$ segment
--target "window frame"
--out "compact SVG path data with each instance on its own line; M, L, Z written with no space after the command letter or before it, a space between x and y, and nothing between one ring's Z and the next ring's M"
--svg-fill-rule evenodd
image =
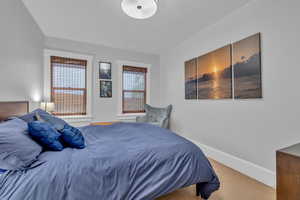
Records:
M150 98L151 94L151 86L150 88L151 82L151 69L152 65L150 64L131 61L121 60L117 60L116 63L118 72L117 87L118 101L117 114L117 118L118 120L127 121L135 120L135 117L138 116L145 115L145 113L123 113L123 103L122 105L123 93L122 91L123 87L123 66L135 66L140 67L147 68L146 83L146 88L147 94L145 99L147 104L151 104Z
M83 91L84 93L84 102L85 112L83 113L53 113L54 115L59 116L85 116L87 113L87 60L83 59L77 59L64 57L58 56L50 56L50 62L51 62L50 66L51 70L50 68L51 73L50 74L51 88L51 92L50 96L51 102L53 102L54 96L54 90L66 90L70 91L74 90ZM53 87L53 77L54 79L53 69L54 65L53 64L52 59L56 59L54 58L61 59L68 59L72 61L84 62L85 66L84 65L85 71L85 88L73 88L57 87Z
M147 102L147 77L148 69L145 67L140 67L124 65L122 68L122 112L123 114L134 113L145 113L145 110L139 110L125 111L124 108L124 97L126 92L139 93L143 93L144 95L144 104L148 103ZM140 72L144 74L144 90L124 90L124 73L125 71L138 72ZM125 70L126 67L129 70Z
M79 54L71 52L54 50L48 49L44 49L44 96L43 100L46 101L50 101L52 94L51 96L52 80L51 82L52 75L51 68L52 70L51 61L51 56L61 57L68 58L83 60L87 60L86 71L86 114L84 115L59 115L57 116L68 120L69 120L73 122L78 122L91 121L92 117L92 101L93 95L92 97L93 78L94 78L92 73L93 65L93 56L89 55Z

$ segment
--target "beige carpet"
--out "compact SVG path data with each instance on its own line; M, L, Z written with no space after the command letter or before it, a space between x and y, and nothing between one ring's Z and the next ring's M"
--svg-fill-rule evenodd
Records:
M276 200L276 193L274 189L263 184L240 173L217 162L212 160L210 160L214 168L220 179L221 183L220 190L214 193L209 200ZM156 200L200 200L201 198L195 196L195 186L190 186L192 187L185 188L174 192L168 195L159 198Z

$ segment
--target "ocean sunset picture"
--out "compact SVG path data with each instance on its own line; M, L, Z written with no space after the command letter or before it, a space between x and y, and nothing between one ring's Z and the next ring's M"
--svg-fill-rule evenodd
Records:
M185 88L185 99L197 99L197 58L195 58L191 60L185 62L185 81L186 79Z
M260 33L258 33L232 44L230 44L211 52L185 62L185 99L231 99L229 98L241 99L262 98L261 75L261 64Z
M262 98L261 75L261 62L260 39L260 33L256 34L233 44L232 54L233 58L234 78L234 95L236 99L245 99L258 98Z
M186 99L223 99L232 98L232 78L231 55L231 45L226 45L228 46L223 47L204 55L186 62L185 65L185 75L186 81L185 85L186 93Z
M198 99L221 99L232 98L232 78L231 55L231 44L226 46L218 49L205 55L198 57L197 61L198 87Z

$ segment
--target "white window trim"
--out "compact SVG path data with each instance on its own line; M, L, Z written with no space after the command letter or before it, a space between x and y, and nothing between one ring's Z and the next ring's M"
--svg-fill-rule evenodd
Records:
M86 75L87 81L86 79L87 87L87 114L84 116L66 116L60 117L65 119L67 119L65 120L74 122L79 121L91 121L92 117L92 87L93 73L92 75L93 67L93 56L88 55L84 55L71 52L62 51L46 49L44 51L44 100L50 100L51 96L51 56L57 56L71 58L78 59L87 60L87 77Z
M141 63L136 62L119 60L118 62L117 60L118 74L118 98L118 111L117 118L120 120L128 119L132 119L136 117L137 116L141 116L145 114L143 113L125 113L127 114L122 113L122 101L123 95L122 91L123 75L123 66L126 65L136 67L140 67L147 68L146 89L147 92L146 97L146 103L149 104L150 104L150 97L151 93L150 89L151 77L151 64Z

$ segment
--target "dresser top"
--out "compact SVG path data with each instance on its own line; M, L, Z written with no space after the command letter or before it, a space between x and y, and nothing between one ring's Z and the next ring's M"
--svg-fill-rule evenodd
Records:
M298 144L296 144L286 148L284 148L278 151L281 152L292 155L300 157L300 143Z

